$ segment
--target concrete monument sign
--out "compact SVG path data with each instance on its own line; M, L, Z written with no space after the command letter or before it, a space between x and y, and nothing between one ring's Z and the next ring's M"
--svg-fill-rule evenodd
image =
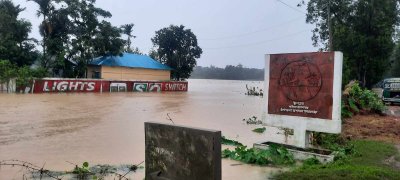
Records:
M317 52L313 53L270 54L266 55L265 82L266 95L264 97L267 105L265 107L265 125L295 129L295 145L301 147L305 147L307 143L306 140L306 131L312 131L332 133L341 133L341 91L342 69L342 58L343 56L341 52Z
M167 180L221 180L221 131L206 130L158 123L146 122L145 125L145 145L146 149L145 158L145 162L146 180L156 180L160 179Z

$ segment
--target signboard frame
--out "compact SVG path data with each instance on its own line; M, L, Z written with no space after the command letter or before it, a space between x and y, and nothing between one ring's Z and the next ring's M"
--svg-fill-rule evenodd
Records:
M264 125L276 127L289 128L294 130L295 145L301 147L307 147L307 131L311 131L331 133L341 133L341 98L342 90L341 92L342 82L343 53L335 51L334 54L333 87L332 108L332 119L327 119L304 117L298 116L284 115L270 114L268 111L270 79L270 74L271 54L265 54L265 68L264 87L265 91L264 98L264 114L263 112ZM323 52L310 52L313 53L325 53ZM307 53L303 53L306 55Z

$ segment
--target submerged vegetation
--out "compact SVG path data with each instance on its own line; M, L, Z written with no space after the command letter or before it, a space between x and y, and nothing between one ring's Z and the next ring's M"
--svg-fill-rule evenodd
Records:
M95 180L99 179L104 179L108 177L113 179L122 180L128 180L127 175L132 172L136 172L139 169L143 169L142 163L135 165L123 165L117 166L105 165L101 165L89 166L89 162L83 162L81 166L72 163L75 167L70 171L52 171L44 168L44 166L40 167L28 162L17 160L4 160L0 162L0 166L21 167L21 170L25 170L29 172L24 174L22 179L54 179L59 180L67 178L68 179L75 179L82 180L91 179Z
M226 149L222 151L222 157L224 158L228 158L243 162L245 163L261 165L270 165L268 164L277 165L290 165L295 163L294 158L292 154L285 148L281 146L276 145L272 145L266 150L259 149L253 148L247 148L247 146L238 146L233 150Z
M252 117L245 119L242 120L245 122L246 122L246 124L258 125L263 123L261 119L257 119L257 117L256 116L252 116Z
M221 144L227 145L238 146L243 146L243 144L235 140L233 140L229 139L224 136L222 136L221 139Z
M256 128L252 130L253 132L258 133L264 133L266 130L266 128L264 127L260 128Z
M263 97L263 90L261 88L257 87L253 87L249 86L246 84L246 88L247 92L246 91L245 95L252 96L259 96Z
M222 136L222 144L236 146L234 150L226 149L222 151L222 158L228 158L250 164L265 165L273 164L274 165L289 165L294 164L294 157L285 147L277 145L278 144L271 145L269 149L265 150L253 148L248 148L241 143L237 141L228 139Z

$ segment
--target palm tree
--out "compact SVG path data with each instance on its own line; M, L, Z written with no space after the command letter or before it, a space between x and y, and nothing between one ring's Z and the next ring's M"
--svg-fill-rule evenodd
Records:
M126 45L127 44L126 52L132 52L133 50L131 48L131 42L132 44L131 38L135 38L137 37L132 35L134 24L132 23L130 24L126 24L121 26L121 27L123 34L127 35L128 37Z
M39 8L36 13L37 17L43 17L43 20L39 27L39 29L40 33L43 38L42 43L42 49L43 53L42 56L43 60L42 62L42 66L47 69L49 68L48 65L49 58L47 54L47 47L46 42L48 39L49 35L52 31L52 27L50 22L49 21L49 17L53 10L54 12L54 6L52 2L54 0L29 0L27 1L32 1L39 5Z

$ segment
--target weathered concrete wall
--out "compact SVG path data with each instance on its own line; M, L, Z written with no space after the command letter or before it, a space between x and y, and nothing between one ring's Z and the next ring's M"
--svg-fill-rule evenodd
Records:
M16 92L16 78L11 79L8 83L6 83L0 84L0 92L8 93L12 93Z
M146 180L170 179L171 180L221 180L221 132L219 131L207 130L171 125L148 122L146 122L145 127L146 165L145 169L146 173Z

